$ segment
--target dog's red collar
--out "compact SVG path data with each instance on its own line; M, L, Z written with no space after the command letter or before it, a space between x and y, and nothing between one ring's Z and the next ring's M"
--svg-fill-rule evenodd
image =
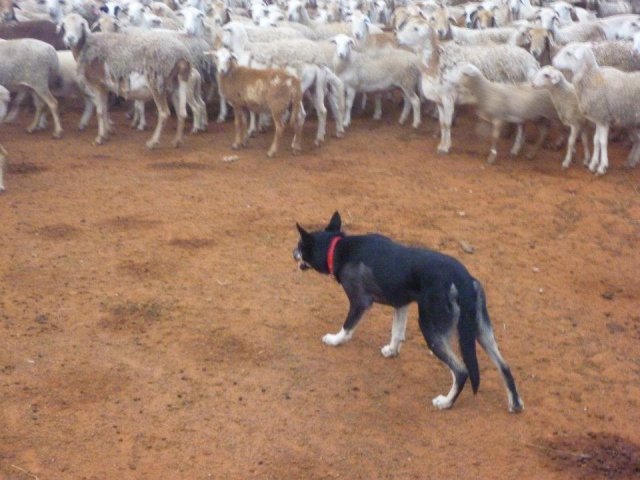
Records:
M331 239L327 255L327 263L330 275L334 275L334 266L335 250L337 245L342 238L341 236L336 236Z

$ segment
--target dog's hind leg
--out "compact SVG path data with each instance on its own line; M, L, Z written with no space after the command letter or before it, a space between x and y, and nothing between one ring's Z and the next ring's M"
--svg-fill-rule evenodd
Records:
M446 409L451 408L462 390L468 377L467 369L452 349L450 343L450 336L460 318L460 308L456 300L449 303L447 296L438 296L427 301L421 300L418 305L419 311L419 324L424 337L429 347L436 356L449 367L453 378L452 387L446 396L440 395L434 398L432 402L437 409Z
M514 379L508 365L504 360L499 350L497 345L487 309L484 291L479 282L474 281L474 287L477 293L476 317L478 334L478 341L487 353L502 375L507 389L509 405L509 411L513 413L521 412L524 408L524 404L517 391Z
M381 351L382 355L387 358L396 356L399 354L402 343L405 339L406 325L407 325L408 305L395 309L393 319L390 343L382 348Z

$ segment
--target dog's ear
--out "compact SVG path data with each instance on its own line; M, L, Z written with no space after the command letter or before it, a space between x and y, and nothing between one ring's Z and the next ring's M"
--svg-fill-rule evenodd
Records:
M331 218L331 219L328 225L325 230L326 231L336 232L340 232L341 228L341 219L340 215L338 211L336 211Z
M296 226L299 233L302 241L305 242L309 242L313 240L313 237L303 228L297 223L296 222Z

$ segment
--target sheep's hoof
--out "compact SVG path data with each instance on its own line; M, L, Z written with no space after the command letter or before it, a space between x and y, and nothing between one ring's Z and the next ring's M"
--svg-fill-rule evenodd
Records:
M593 173L597 172L596 171L597 164L595 163L591 163L588 165L588 169Z
M182 146L183 144L183 140L181 139L176 139L172 141L172 145L174 148L178 148Z
M421 123L422 122L417 122L419 123L414 123L412 126L412 128L417 130L420 127Z
M337 138L344 138L345 134L345 132L343 131L336 131L335 136Z
M52 136L54 139L58 139L62 138L63 131L61 130L57 132L54 132Z
M302 151L301 147L297 147L296 145L296 147L292 147L292 153L294 156L298 155L302 153Z
M449 149L448 149L444 147L439 146L437 150L437 153L443 155L447 155L449 153Z
M232 145L232 149L237 150L239 150L242 146L242 145L236 142L235 141Z
M595 173L599 176L606 174L607 168L603 166L599 167Z
M529 153L524 157L528 160L533 160L535 156L535 153Z
M4 186L0 186L0 194L4 192L5 192L5 188Z
M96 137L93 143L95 145L102 145L104 143L105 139L103 137L99 136L97 137Z
M146 147L150 150L151 150L158 146L159 142L155 140L148 140L150 141L146 142Z
M487 163L490 164L494 164L496 160L497 156L497 154L491 153L487 158Z
M314 142L315 147L320 147L324 142L324 138L316 138L316 140Z
M267 156L270 158L274 158L276 154L276 151L271 151L270 149L267 153Z
M226 120L226 118L224 117L219 117L216 119L216 123L224 123Z
M570 166L571 162L570 161L568 162L563 162L562 164L562 168L563 170L567 170Z

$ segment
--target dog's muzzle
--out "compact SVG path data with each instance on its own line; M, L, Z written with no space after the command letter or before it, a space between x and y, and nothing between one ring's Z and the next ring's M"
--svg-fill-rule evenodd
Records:
M299 249L298 248L294 248L293 253L293 257L296 262L298 262L298 266L300 270L306 270L310 268L310 265L307 263L302 259L302 255Z

